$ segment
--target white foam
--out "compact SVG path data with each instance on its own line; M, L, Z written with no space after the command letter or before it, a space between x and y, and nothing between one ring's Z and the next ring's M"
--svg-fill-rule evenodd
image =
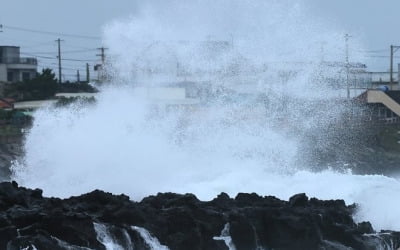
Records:
M120 246L114 239L112 235L109 231L106 225L99 223L93 223L97 236L97 240L104 245L107 250L124 250L124 247Z
M149 231L144 228L136 226L132 226L131 228L136 231L138 232L145 242L150 249L151 250L169 250L169 248L168 247L161 244L160 243L157 238L153 237L150 233Z
M213 237L214 240L221 240L225 243L229 250L236 250L236 248L232 241L229 230L230 230L230 224L228 223L227 222L224 226L224 227L221 232L221 234L222 235Z
M40 110L35 113L35 122L26 139L24 159L14 165L14 179L24 186L43 189L46 196L66 197L100 189L115 193L125 193L135 200L159 192L195 193L200 199L211 199L222 191L234 195L239 192L256 192L262 195L273 195L286 200L292 195L301 192L323 199L343 199L348 203L356 202L361 205L357 220L370 220L376 229L400 229L398 196L400 185L397 179L381 176L365 176L327 171L316 173L307 170L296 161L302 130L323 125L342 111L338 106L318 113L319 107L307 106L302 102L291 101L295 98L319 99L338 94L325 85L325 77L341 74L317 65L321 55L318 43L325 40L325 60L342 61L344 48L343 35L320 22L316 22L298 1L244 1L236 2L222 1L173 1L169 2L151 1L137 16L111 23L105 29L105 43L109 49L109 71L114 77L114 85L100 94L96 105L88 107L76 105L65 108ZM195 112L156 112L147 102L133 94L131 88L116 85L154 84L164 81L179 81L176 70L178 62L194 72L207 72L196 76L196 80L210 82L213 92L222 86L264 93L280 106L273 105L262 114L255 109L232 104L226 105L218 101ZM204 48L201 41L229 41L231 36L234 40L227 52ZM288 115L278 127L276 122L285 107L289 107ZM285 126L297 126L298 134L289 133ZM288 79L281 73L295 69ZM253 107L263 107L257 101Z

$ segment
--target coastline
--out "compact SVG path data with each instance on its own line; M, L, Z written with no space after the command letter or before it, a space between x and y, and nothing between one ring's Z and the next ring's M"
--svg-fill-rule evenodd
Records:
M23 136L19 135L21 136L0 136L0 182L3 181L9 181L11 176L11 170L10 170L12 162L23 155Z

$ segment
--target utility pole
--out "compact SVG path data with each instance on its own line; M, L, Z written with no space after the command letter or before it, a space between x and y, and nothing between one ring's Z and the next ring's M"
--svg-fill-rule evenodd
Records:
M390 47L390 90L393 90L393 60L394 54L400 47L400 46L396 46L392 45ZM400 79L397 80L400 81Z
M89 63L86 63L86 80L89 84L90 80L90 76Z
M55 41L58 43L58 65L59 77L58 81L59 79L59 84L63 83L62 82L62 73L61 58L61 41L64 41L59 38Z
M80 83L80 73L78 69L77 72L77 83Z
M105 50L107 50L107 48L101 47L102 48L98 48L96 49L100 50L100 54L95 55L98 56L102 57L101 58L102 65L104 65L105 61Z
M347 95L347 99L350 99L350 90L349 73L350 69L349 58L349 47L348 43L350 36L347 34L345 34L345 38L346 54L346 59L345 57L346 63L346 83Z
M3 26L4 25L0 24L0 33L4 31L2 31Z
M95 55L98 56L100 56L102 64L101 62L100 80L103 81L105 78L105 74L104 70L105 66L105 50L107 50L107 48L101 47L102 48L98 48L96 49L100 50L100 54Z
M392 90L393 76L392 77L393 67L393 59L394 49L393 45L390 45L390 90Z

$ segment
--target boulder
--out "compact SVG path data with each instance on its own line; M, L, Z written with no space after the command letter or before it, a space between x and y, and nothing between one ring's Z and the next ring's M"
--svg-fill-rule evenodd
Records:
M369 222L354 223L352 216L356 209L356 205L346 205L343 200L332 200L324 201L313 198L309 199L304 193L292 196L287 202L271 196L261 196L257 194L240 193L233 199L223 192L211 201L201 201L193 194L160 193L146 198L139 202L131 201L127 195L115 195L99 190L66 199L42 197L42 191L38 189L33 190L18 186L15 182L0 183L0 249L105 249L105 245L117 246L125 250L133 246L137 249L170 249L175 250L198 249L232 249L233 245L237 250L262 249L375 249L389 242L396 250L400 245L400 233L391 231L375 232Z

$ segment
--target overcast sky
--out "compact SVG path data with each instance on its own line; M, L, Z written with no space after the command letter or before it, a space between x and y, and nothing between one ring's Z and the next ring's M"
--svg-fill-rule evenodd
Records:
M102 27L110 21L134 15L138 8L137 1L133 0L118 0L114 1L106 0L57 0L1 0L0 13L0 23L5 26L0 34L0 45L11 45L20 46L24 56L40 55L39 62L41 67L56 67L55 52L57 48L54 40L59 37L64 40L62 46L65 53L63 57L70 60L63 61L64 73L66 78L72 78L76 73L76 69L84 70L86 61L92 65L96 63L97 58L95 49L102 46L101 37ZM400 45L400 31L399 27L400 13L400 0L304 0L306 8L314 15L362 41L369 57L367 63L370 70L379 71L386 71L389 66L389 48L390 44ZM7 28L12 27L60 33L60 35L52 34L37 33ZM84 38L62 35L63 34L72 34L90 36ZM400 58L394 59L400 63Z

